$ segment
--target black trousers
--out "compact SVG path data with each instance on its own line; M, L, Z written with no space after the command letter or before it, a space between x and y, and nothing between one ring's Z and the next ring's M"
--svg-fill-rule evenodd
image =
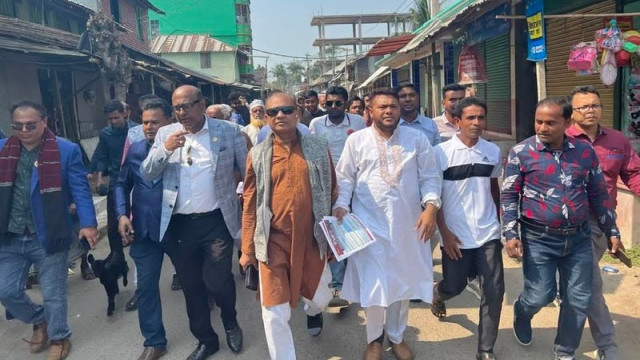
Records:
M123 247L122 238L118 231L118 221L116 213L115 198L115 193L114 188L109 188L109 191L107 195L107 234L109 242L110 250L116 256L123 261L125 260L124 252Z
M209 345L218 344L219 340L211 324L210 311L208 300L208 295L215 297L216 305L220 308L222 321L226 330L234 329L237 325L235 304L236 300L236 293L235 282L231 271L234 241L228 230L220 209L205 214L189 215L177 214L173 215L162 243L165 249L175 266L184 293L191 333L202 343Z
M443 280L439 282L434 291L434 300L446 301L460 294L466 288L467 280L470 275L478 275L482 294L479 312L478 337L478 351L492 351L497 337L505 288L504 283L504 273L501 250L503 246L499 239L487 242L479 248L473 249L461 249L462 258L454 261L442 250Z

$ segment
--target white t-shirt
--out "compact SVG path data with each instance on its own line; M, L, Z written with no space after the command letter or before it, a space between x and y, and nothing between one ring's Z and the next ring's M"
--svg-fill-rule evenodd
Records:
M499 178L502 169L501 152L498 146L480 138L478 143L470 148L461 142L456 133L451 139L436 146L436 152L438 159L438 165L443 173L443 181L441 197L442 201L442 209L445 222L450 231L462 242L461 249L472 249L480 247L488 241L500 239L500 225L491 191L491 178Z
M345 114L341 123L337 125L333 123L329 120L328 115L325 115L315 118L310 122L309 127L311 133L323 137L327 139L334 166L336 166L342 153L344 147L348 136L354 132L366 128L365 120L360 115L344 113Z

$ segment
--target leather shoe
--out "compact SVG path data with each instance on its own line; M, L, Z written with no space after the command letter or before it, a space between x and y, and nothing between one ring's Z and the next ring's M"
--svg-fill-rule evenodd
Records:
M143 352L138 359L139 360L154 360L158 359L167 353L166 347L145 347Z
M363 356L363 360L380 360L382 359L383 349L382 343L378 342L379 341L374 341L370 343L369 343L366 348Z
M63 360L67 358L70 352L71 348L71 342L68 338L61 340L52 340L49 348L49 352L46 360Z
M126 303L125 308L126 311L133 311L137 310L138 306L138 297L137 293L135 294L134 294L132 298Z
M238 325L233 329L225 330L226 334L226 339L228 347L235 353L239 353L242 349L243 343L243 334L241 329Z
M395 356L398 360L412 360L415 358L413 353L409 346L408 346L404 340L401 343L397 344L391 343L392 351Z
M186 360L205 360L210 356L216 353L219 349L219 344L215 344L207 345L200 343L197 347L189 356Z
M476 360L496 360L496 357L494 353L492 352L478 352L476 355Z
M34 354L39 353L46 349L49 340L47 330L47 322L41 322L43 323L33 325L33 331L31 340L26 342L29 342L30 352Z

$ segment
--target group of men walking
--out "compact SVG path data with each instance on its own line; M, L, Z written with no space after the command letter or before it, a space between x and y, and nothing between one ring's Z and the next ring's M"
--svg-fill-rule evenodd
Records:
M167 345L158 284L164 253L172 260L185 298L190 330L199 343L187 360L203 360L220 350L220 338L211 325L211 304L219 306L227 344L234 353L242 352L243 334L237 319L235 281L232 272L234 246L241 250L239 263L243 271L256 267L263 323L270 358L287 360L297 358L290 324L291 312L302 297L309 335L318 336L322 332L324 308L360 303L366 313L364 360L382 359L385 338L389 340L394 356L400 360L419 358L404 339L411 299L428 302L435 317L446 317L446 302L462 292L470 278L478 278L481 290L476 359L496 359L494 352L505 289L501 236L505 236L507 255L523 259L524 289L515 303L513 329L517 341L525 346L532 342L531 317L555 298L559 286L561 306L553 357L573 360L588 316L600 359L619 359L611 317L604 301L598 262L608 247L612 255L624 251L615 222L615 182L619 175L636 194L640 194L640 159L620 132L599 126L602 107L598 92L590 87L577 88L568 100L546 99L537 104L535 116L536 135L511 148L505 169L499 147L481 137L487 128L489 109L481 99L464 96L465 87L453 83L443 89L443 114L434 120L420 114L418 90L409 83L395 89L375 90L356 106L344 88L334 86L325 92L325 112L301 124L312 110L302 108L293 96L277 91L250 104L245 128L233 122L232 113L225 108L207 108L199 89L185 85L174 90L171 104L153 97L142 104L142 128L112 126L110 140L127 149L116 163L93 162L100 175L112 170L109 188L110 228L109 240L112 251L124 261L123 245L130 245L137 272L136 300L141 332L145 340L141 360L154 360L166 354ZM31 353L50 348L49 359L64 359L70 351L70 329L66 320L66 281L60 281L71 239L66 208L71 199L77 206L82 235L94 246L98 240L94 211L85 170L78 146L55 136L46 127L46 109L26 101L12 109L13 136L0 142L0 247L0 301L17 319L34 325ZM345 261L335 262L319 223L323 216L342 218L350 211L360 218L377 240ZM45 305L34 305L24 292L25 270L32 262L38 267ZM432 253L435 242L441 241L443 278L434 284ZM218 113L229 113L230 122L209 117ZM310 94L309 104L317 106L318 94ZM502 189L497 184L504 170Z

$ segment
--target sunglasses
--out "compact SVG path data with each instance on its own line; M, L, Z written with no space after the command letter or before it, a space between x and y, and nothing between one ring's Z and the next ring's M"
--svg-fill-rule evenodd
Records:
M286 115L290 115L297 109L293 106L282 106L280 107L276 107L268 109L265 111L268 116L273 117L277 116L279 112L281 112Z
M38 124L37 122L31 122L27 123L23 123L25 124L19 123L12 123L11 126L14 131L21 131L25 129L29 132L34 130L37 128Z
M204 100L201 98L189 103L186 103L173 106L173 110L174 108L175 112L179 112L182 110L189 112L193 107L196 104L202 100Z
M343 101L339 100L332 101L330 100L325 102L326 107L333 107L335 104L335 107L341 107L344 103Z
M188 166L192 166L193 162L192 158L191 157L191 146L188 146L186 153L187 157L186 161L187 161Z

